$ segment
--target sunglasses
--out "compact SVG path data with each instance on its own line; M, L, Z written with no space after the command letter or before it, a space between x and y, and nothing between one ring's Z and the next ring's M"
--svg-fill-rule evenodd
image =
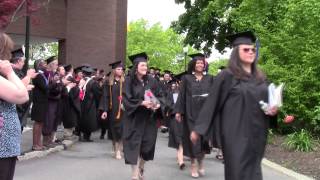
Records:
M243 48L243 50L242 48L243 52L247 53L251 51L251 52L255 53L256 52L256 48Z

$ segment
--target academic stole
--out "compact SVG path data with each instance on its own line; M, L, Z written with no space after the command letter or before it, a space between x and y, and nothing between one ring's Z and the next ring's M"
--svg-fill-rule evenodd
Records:
M81 101L83 101L86 93L86 87L88 83L92 78L88 78L87 80L86 78L86 81L84 85L80 90L79 97Z
M118 98L119 103L118 110L116 118L117 121L119 121L121 116L121 112L122 96L122 90L123 92L122 87L123 83L120 78L120 94ZM109 86L110 102L109 101L110 107L109 105L111 111L112 107L112 102L113 98L112 93L112 88L113 84L112 86Z

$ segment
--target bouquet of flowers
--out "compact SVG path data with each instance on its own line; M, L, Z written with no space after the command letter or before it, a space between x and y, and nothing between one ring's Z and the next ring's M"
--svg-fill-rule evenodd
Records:
M144 96L144 100L147 101L153 102L152 103L154 108L156 108L159 104L160 106L160 102L159 101L154 95L150 89L146 89L148 90L145 90Z

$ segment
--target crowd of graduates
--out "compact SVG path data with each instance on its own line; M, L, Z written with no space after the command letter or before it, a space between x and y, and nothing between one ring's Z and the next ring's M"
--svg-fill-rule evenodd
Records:
M24 64L24 54L22 49L13 51L10 60L13 69L20 78L29 92L30 100L18 103L17 108L21 131L24 126L30 110L33 123L33 141L32 150L37 151L42 151L60 144L62 139L55 137L59 125L63 125L64 131L63 139L78 137L81 142L92 142L92 133L100 129L100 139L104 139L106 135L113 142L114 157L121 160L124 156L125 163L131 165L132 171L132 179L144 179L145 163L153 159L156 152L156 144L158 129L164 133L169 133L168 146L177 149L177 162L179 170L185 169L184 157L188 157L191 163L190 168L190 177L197 178L205 175L205 169L204 165L205 155L211 153L212 148L217 148L223 150L216 157L225 163L225 180L257 180L262 179L261 162L266 144L267 132L270 122L274 122L277 108L271 107L262 111L258 101L267 101L268 97L267 88L268 83L265 76L256 66L257 54L256 56L255 37L252 32L245 32L228 37L233 47L228 67L224 69L215 77L208 73L208 65L204 54L198 53L189 55L191 59L187 70L176 75L165 69L162 74L160 68L148 67L148 55L144 52L128 56L133 65L126 69L122 61L116 61L108 65L113 69L108 73L86 64L76 67L70 64L59 64L57 57L53 56L43 60L37 60L34 65L34 69L29 69L25 75L22 71Z

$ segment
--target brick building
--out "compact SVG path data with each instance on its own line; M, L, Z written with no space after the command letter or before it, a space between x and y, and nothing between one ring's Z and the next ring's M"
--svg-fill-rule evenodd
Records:
M34 15L39 19L39 24L31 25L31 31L30 44L59 41L59 61L62 63L70 63L76 65L87 63L99 68L106 68L107 64L116 60L120 60L125 61L126 53L126 38L127 16L127 0L50 0L48 5L39 9ZM21 17L18 21L11 23L6 31L14 40L18 44L24 44L25 30L25 19ZM49 2L46 0L38 0L38 2Z

